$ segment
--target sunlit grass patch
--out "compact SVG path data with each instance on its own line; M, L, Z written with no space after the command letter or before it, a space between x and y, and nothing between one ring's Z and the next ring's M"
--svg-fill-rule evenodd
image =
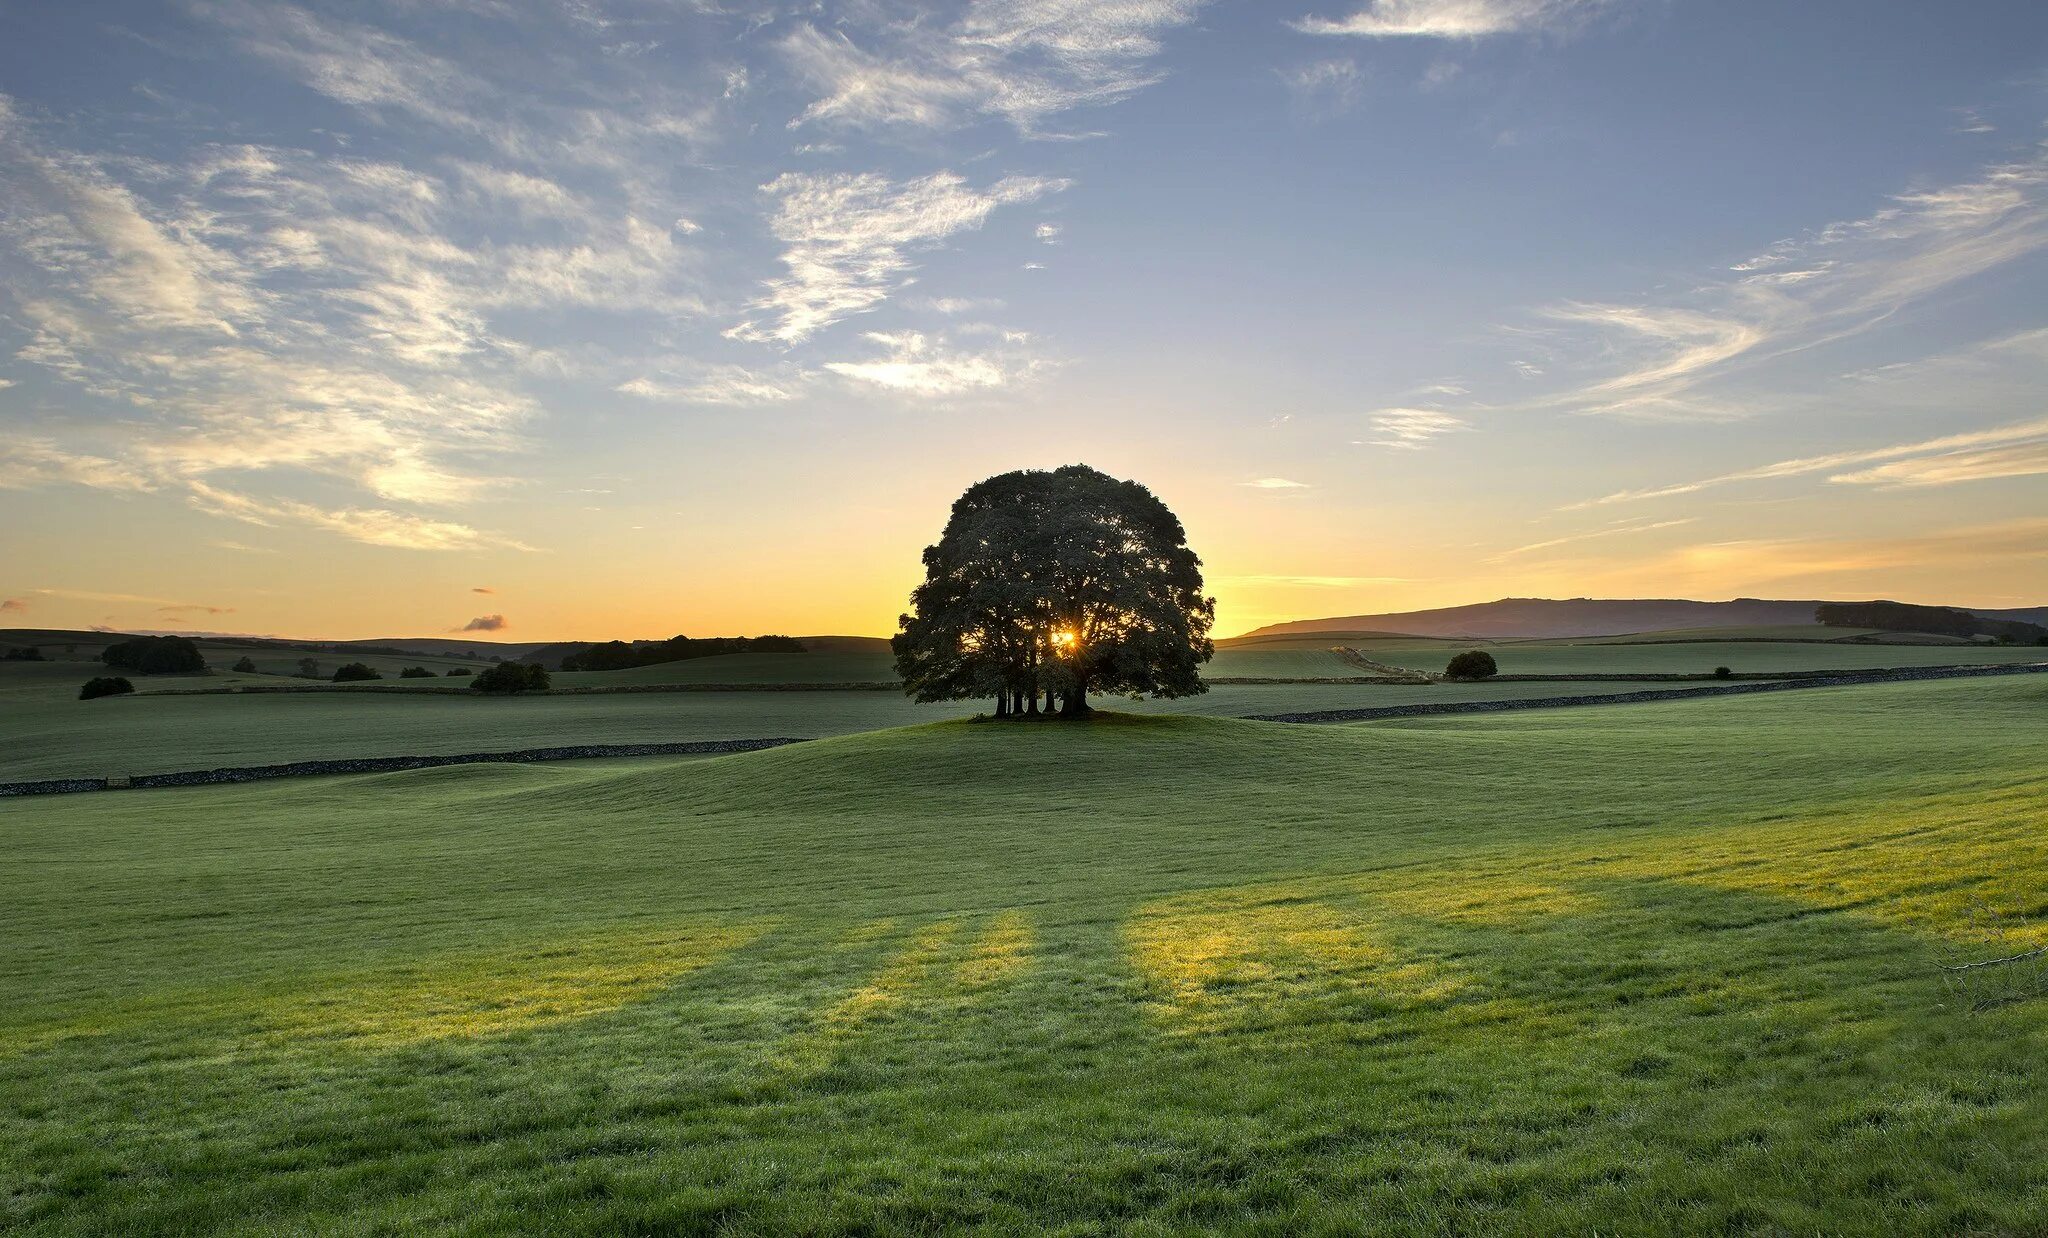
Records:
M1333 1005L1411 1005L1447 997L1462 984L1432 964L1405 959L1371 935L1367 927L1325 904L1305 901L1255 902L1229 894L1164 900L1141 907L1125 928L1133 964L1157 993L1151 1007L1172 1031L1215 1032L1286 1022L1310 1021Z
M1363 895L1372 903L1397 914L1457 925L1508 927L1539 918L1583 914L1600 906L1596 895L1573 887L1510 875L1480 875L1444 869L1425 880L1391 887L1372 882Z
M991 920L981 936L972 943L965 958L957 966L955 976L958 985L967 990L985 989L1014 977L1029 966L1034 941L1029 920L1023 913L1012 910L1000 913Z
M759 922L736 926L703 927L622 937L603 936L527 947L511 951L432 959L414 967L379 973L270 1002L257 1013L263 1039L334 1039L380 1049L451 1038L487 1037L583 1019L613 1011L646 998L756 939L768 926Z

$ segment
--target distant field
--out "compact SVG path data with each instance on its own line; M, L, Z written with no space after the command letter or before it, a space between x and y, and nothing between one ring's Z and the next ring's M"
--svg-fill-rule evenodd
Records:
M492 767L0 803L0 1228L36 1233L501 1231L870 1233L964 1229L1071 1232L2034 1233L2048 1228L2038 1169L2048 1155L2048 1024L2041 999L1970 1012L1936 965L2048 942L2048 781L2038 753L2048 685L2027 679L1899 685L1621 709L1310 728L1179 717L1028 727L938 724L730 758Z
M75 701L76 673L53 673L36 664L0 664L0 686L23 679L36 686L0 692L0 781L134 774L349 757L446 754L560 745L781 737L813 738L973 715L988 706L984 701L922 706L893 691L640 693L506 698L327 691L281 695L256 694ZM1101 701L1117 709L1233 716L1410 703L1584 693L1583 684L1303 685L1219 685L1205 695L1176 701ZM199 676L149 679L147 688L211 685L220 681ZM1599 684L1596 690L1622 692L1642 685L1625 683Z
M1408 642L1356 646L1365 657L1388 664L1422 670L1442 671L1450 653L1462 648L1484 648L1493 655L1502 674L1707 674L1723 664L1740 673L1769 673L1799 670L1847 670L1963 664L2016 664L2048 661L2048 648L2027 646L1850 644L1705 641L1693 643L1537 643L1463 644L1439 642L1424 648Z

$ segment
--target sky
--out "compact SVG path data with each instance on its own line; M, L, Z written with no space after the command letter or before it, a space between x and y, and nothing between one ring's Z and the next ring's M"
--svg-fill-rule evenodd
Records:
M1503 596L1872 597L2000 608L2048 600L2048 5L1869 0L997 0L759 4L736 0L223 0L0 4L0 624L352 637L469 633L507 640L890 632L956 494L993 472L1082 462L1147 484L1182 517L1218 602L1219 636L1286 619L1453 605Z

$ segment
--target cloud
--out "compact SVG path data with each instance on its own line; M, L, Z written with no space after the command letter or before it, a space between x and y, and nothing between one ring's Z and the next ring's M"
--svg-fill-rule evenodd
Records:
M1351 588L1387 584L1410 583L1409 578L1366 576L1262 575L1229 576L1218 578L1219 583L1311 588Z
M1369 0L1361 7L1344 18L1309 17L1290 23L1298 31L1314 35L1377 38L1415 37L1445 39L1475 39L1487 36L1555 30L1565 27L1606 6L1608 0Z
M1146 64L1161 52L1160 36L1193 20L1204 0L973 0L955 22L936 22L922 5L874 5L859 22L842 18L842 33L826 33L811 25L799 26L779 45L785 60L819 94L790 126L815 124L861 128L955 128L983 118L1001 120L1025 135L1041 136L1044 121L1070 109L1115 103L1159 78Z
M496 592L495 588L485 587L473 587L470 591L477 594L490 595Z
M966 351L917 331L892 333L870 332L864 338L884 348L885 356L875 361L825 363L824 369L847 378L901 392L930 397L956 395L975 390L1005 388L1032 379L1048 365L1023 350L1024 337L1012 335L1003 348L979 352Z
M1286 87L1296 111L1306 117L1331 117L1350 111L1361 95L1364 85L1364 76L1356 62L1349 59L1331 59L1301 65L1280 71L1281 80Z
M1311 488L1309 484L1278 477L1265 477L1237 483L1241 486L1265 490L1282 490Z
M196 604L176 604L157 607L157 613L181 620L189 618L195 614L205 614L211 616L234 613L235 608Z
M1946 453L1895 461L1860 471L1834 475L1828 479L1831 483L1909 487L1939 486L1979 480L2048 474L2048 437L2038 441L2006 447Z
M271 548L255 546L228 539L212 539L210 544L217 548L242 553L272 554L277 552Z
M1038 225L1034 232L1036 238L1046 244L1056 244L1062 231L1061 225L1049 222Z
M508 620L501 614L490 614L473 618L460 628L452 630L460 632L495 632L505 630L509 625Z
M1568 510L1678 496L1735 483L1803 476L1906 457L1935 457L1998 445L2048 443L2048 417L2034 420L1901 444L1788 459L1755 467L1664 486L1616 492L1596 499L1571 505ZM1843 474L1838 480L1866 483L1866 474ZM1952 476L1950 480L1971 480L1964 476Z
M1858 573L1892 573L1911 567L1961 568L1997 564L2019 564L2048 557L2048 518L2026 518L1989 524L1952 528L1903 537L1856 539L1764 539L1731 541L1683 547L1635 569L1640 578L1666 581L1689 589L1710 581L1714 589L1759 589L1787 579L1812 579Z
M1696 523L1697 518L1678 519L1627 524L1558 537L1509 549L1491 557L1487 562L1496 563L1525 554L1584 541L1645 532Z
M13 598L0 599L0 613L24 613L29 610L29 605L25 600Z
M326 509L307 503L283 499L265 500L226 491L205 483L190 482L188 488L191 505L207 513L268 527L284 524L296 524L327 531L367 544L406 549L450 551L498 547L520 550L534 549L522 543L457 522L431 519L384 509Z
M789 274L767 282L768 292L754 306L775 316L773 322L746 321L726 333L736 339L794 344L848 316L873 309L898 289L914 266L910 254L964 230L976 229L999 207L1031 201L1069 187L1066 180L1018 176L1007 177L980 191L955 172L941 172L899 183L875 173L784 174L762 188L776 203L770 231L787 246L780 257Z
M696 377L688 381L674 382L645 377L629 380L615 388L621 393L656 401L722 405L750 405L785 401L795 397L804 376L780 378L735 365L703 367Z
M1391 408L1375 412L1369 419L1372 431L1377 437L1365 440L1373 445L1406 450L1420 450L1443 434L1466 431L1472 427L1463 419L1436 409L1406 408Z

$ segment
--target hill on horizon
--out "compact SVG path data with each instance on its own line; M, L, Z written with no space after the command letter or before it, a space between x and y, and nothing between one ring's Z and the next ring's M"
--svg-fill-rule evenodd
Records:
M1505 598L1490 602L1406 612L1353 615L1292 621L1264 626L1232 639L1289 634L1370 630L1422 636L1494 639L1587 637L1679 629L1791 626L1821 627L1813 615L1821 600L1775 600L1744 598L1716 602L1678 599ZM2048 607L1997 609L1958 607L1980 617L2041 623L2048 620Z

